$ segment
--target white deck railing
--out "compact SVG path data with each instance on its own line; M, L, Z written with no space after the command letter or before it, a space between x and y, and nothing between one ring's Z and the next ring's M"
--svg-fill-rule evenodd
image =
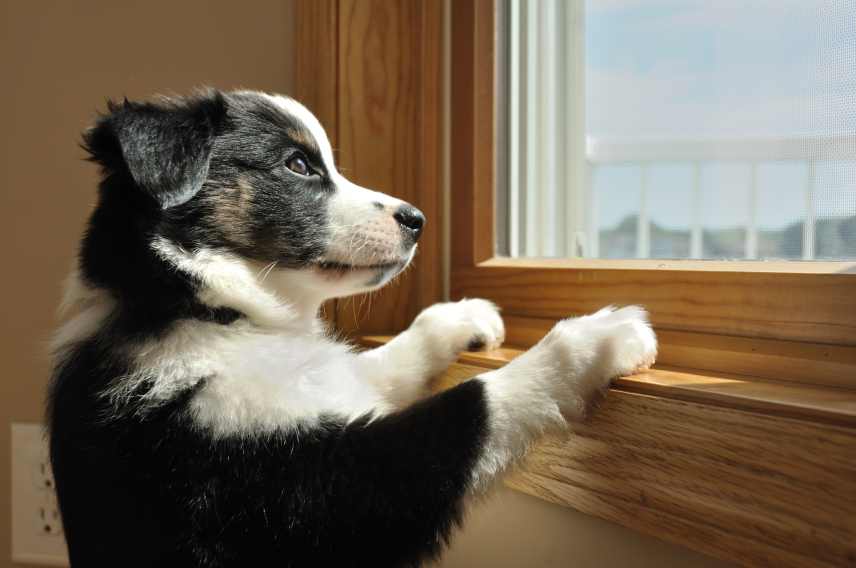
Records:
M745 259L758 259L758 237L757 216L758 195L757 168L762 163L788 161L805 163L807 172L803 204L803 220L802 258L810 261L815 257L816 185L816 167L818 162L836 160L856 160L856 135L818 137L696 140L616 140L588 139L586 143L586 167L589 171L588 181L597 168L605 165L630 164L639 166L641 198L637 227L637 258L650 258L650 224L648 206L648 175L651 165L666 163L686 163L693 167L692 197L693 211L689 220L690 234L690 258L702 258L702 254L701 175L703 165L715 162L745 163L750 167L749 198L750 205L744 247ZM586 256L598 258L599 229L596 214L590 214ZM589 182L585 188L586 204L596 203L597 198Z
M693 206L690 220L689 258L702 258L705 233L702 222L702 179L705 166L715 162L737 162L749 165L751 202L743 252L746 259L758 258L758 165L776 161L804 161L808 172L804 197L802 258L813 259L817 250L815 243L817 164L832 160L856 160L856 135L841 136L715 140L623 140L585 139L585 0L505 0L499 3L500 108L499 127L507 141L498 157L500 214L503 218L501 238L511 256L599 257L600 230L596 209L598 196L593 194L592 177L604 166L621 163L638 165L642 198L637 222L636 257L649 259L651 252L651 223L649 217L649 173L654 164L679 162L691 165L694 173L692 186Z

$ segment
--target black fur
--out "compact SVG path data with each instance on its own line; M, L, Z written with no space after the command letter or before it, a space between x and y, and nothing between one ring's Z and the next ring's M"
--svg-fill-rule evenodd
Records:
M228 94L227 128L215 141L208 182L195 209L187 212L187 223L195 240L204 239L230 249L244 256L266 262L277 261L280 267L302 268L323 254L328 242L326 199L336 190L313 138L300 121L285 115L270 102L250 93ZM240 222L247 224L240 230L248 234L247 243L236 238L234 227L225 227L216 216L210 215L210 210L223 204L223 189L240 185L241 181L252 189L246 213ZM304 156L315 174L308 177L296 176L285 167L288 159L299 153Z
M114 104L85 137L85 146L105 173L80 252L80 271L85 284L108 291L117 306L97 335L74 347L57 363L48 406L51 457L73 567L392 566L411 566L437 554L460 516L472 469L487 432L487 407L481 381L471 381L394 415L346 424L336 416L325 417L322 427L218 438L192 422L187 406L207 377L161 405L142 411L134 405L151 385L145 384L117 410L102 393L130 372L126 346L158 338L181 319L194 318L230 325L243 315L231 308L209 308L195 298L201 283L162 260L149 245L159 235L191 251L203 246L289 267L303 267L321 257L327 245L325 200L335 189L312 138L300 125L254 93L208 93L193 98L161 103ZM306 158L314 175L298 177L284 166L297 151Z
M165 208L185 203L200 190L207 176L213 143L222 127L226 113L226 104L221 94L214 92L207 96L197 98L188 103L135 103L126 100L123 104L108 103L109 113L101 118L96 126L84 135L84 146L105 169L130 177L140 190L153 199L160 207Z
M84 137L84 147L101 167L105 176L99 188L99 204L90 219L79 256L83 279L93 285L110 291L122 302L127 333L156 333L177 317L190 317L200 310L194 296L199 283L164 263L149 247L153 235L162 235L191 251L201 247L225 250L265 263L276 262L279 267L302 268L323 255L328 242L325 201L334 188L312 139L298 120L285 116L269 102L252 93L221 93L214 91L199 96L160 103L109 103L108 111ZM318 175L303 179L285 169L285 162L295 151L305 154Z
M360 421L346 425L331 417L322 428L215 439L192 424L185 410L193 389L142 417L131 412L115 415L98 394L111 380L128 369L104 346L104 336L79 348L56 377L51 396L51 454L73 566L182 567L303 566L414 566L439 552L455 523L460 521L469 475L486 432L487 411L481 381L470 381L400 412L372 422Z

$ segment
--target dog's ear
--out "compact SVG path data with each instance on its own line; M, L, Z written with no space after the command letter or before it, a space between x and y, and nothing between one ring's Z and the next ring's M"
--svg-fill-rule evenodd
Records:
M226 101L221 93L212 91L198 97L155 103L137 103L126 100L121 103L108 102L108 113L100 117L93 128L83 134L83 148L109 173L127 173L142 192L152 197L164 209L184 203L194 196L202 186L207 176L211 152L216 135L221 130L226 118Z

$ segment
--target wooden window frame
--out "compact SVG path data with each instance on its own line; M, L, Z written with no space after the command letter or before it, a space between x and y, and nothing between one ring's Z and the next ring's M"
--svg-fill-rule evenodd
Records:
M441 389L488 368L498 368L540 339L558 318L591 312L607 304L640 304L648 308L661 345L655 370L619 380L590 422L573 427L573 434L543 440L506 482L511 488L728 560L751 565L804 566L851 565L856 557L856 468L852 463L856 438L856 262L757 262L511 259L495 255L496 122L495 117L496 14L494 0L454 0L451 9L452 90L451 127L451 296L490 298L503 308L509 347L491 354L466 354L440 381Z
M299 0L295 5L295 96L313 111L327 130L339 169L355 183L403 199L423 211L428 221L420 239L418 256L405 275L376 293L326 302L324 309L326 320L343 336L354 338L359 334L396 332L405 329L423 307L443 300L444 272L436 268L442 264L442 106L443 84L442 70L444 2L437 0L388 1L378 0Z
M683 344L736 345L738 350L768 356L796 351L815 361L829 360L830 348L848 366L856 362L856 262L783 262L544 259L505 258L495 255L495 143L495 123L496 13L494 0L464 0L452 2L452 51L451 168L453 182L451 284L452 297L487 297L502 307L509 324L509 338L526 347L559 318L591 312L607 304L640 304L647 308L663 341L660 362L727 372L751 372L787 379L786 367L776 366L766 370L760 362L726 357L721 368L708 348L704 358L690 358ZM856 383L856 377L842 378L840 369L816 368L810 378L804 372L796 379L829 384Z
M755 565L802 566L852 565L856 556L856 462L856 284L847 279L854 266L831 263L734 263L505 259L494 256L494 4L492 0L302 0L296 4L297 94L325 123L345 173L357 183L407 199L424 210L430 219L414 269L370 300L331 302L326 313L339 333L362 336L363 345L377 345L390 339L365 335L402 331L420 309L442 299L442 225L451 226L451 296L480 296L495 300L504 310L509 347L489 353L465 354L433 386L440 390L504 364L539 339L558 318L591 311L609 303L641 303L650 308L660 341L659 363L654 371L620 379L592 418L565 436L544 440L506 483L516 489L724 559ZM445 219L440 190L445 149L440 126L445 119L450 123L450 218ZM444 110L442 59L445 17L451 21L451 106Z

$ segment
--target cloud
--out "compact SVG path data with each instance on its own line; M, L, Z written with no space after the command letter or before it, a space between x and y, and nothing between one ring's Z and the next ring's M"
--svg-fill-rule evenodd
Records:
M718 138L789 136L856 133L856 114L847 98L827 89L807 92L783 92L774 88L758 89L744 88L746 79L724 77L715 71L679 74L662 71L653 73L617 72L591 72L587 77L587 132L590 137Z
M749 3L730 0L663 0L656 2L637 0L601 0L588 2L587 55L586 87L588 134L595 137L636 137L645 136L695 138L718 137L795 136L809 134L856 134L856 17L856 0L757 0Z

